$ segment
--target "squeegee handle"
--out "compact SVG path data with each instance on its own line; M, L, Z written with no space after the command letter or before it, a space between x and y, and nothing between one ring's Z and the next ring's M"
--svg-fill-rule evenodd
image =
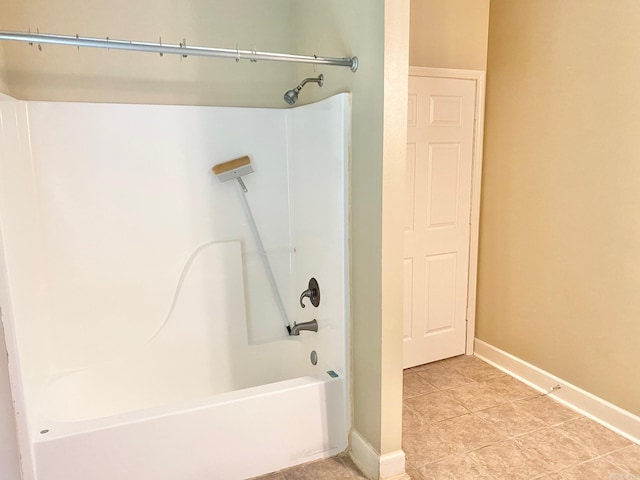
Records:
M275 279L273 272L271 267L259 233L249 205L245 194L246 188L240 178L237 178L238 181L239 191L244 211L250 226L257 248L259 256L262 261L263 267L268 278L272 291L275 300L281 315L283 322L289 333L291 332L291 328Z

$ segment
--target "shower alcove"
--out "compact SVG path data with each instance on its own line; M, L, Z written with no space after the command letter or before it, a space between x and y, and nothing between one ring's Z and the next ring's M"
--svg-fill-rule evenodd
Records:
M349 426L347 176L350 118L349 94L341 94L311 105L288 109L270 109L36 102L0 97L0 301L6 337L24 480L242 479L345 451ZM317 319L320 330L291 337L285 331L233 182L220 183L211 170L212 165L249 154L255 172L245 178L248 198L291 323ZM312 276L318 280L322 293L320 306L301 309L298 298ZM318 364L310 362L311 352L317 352Z

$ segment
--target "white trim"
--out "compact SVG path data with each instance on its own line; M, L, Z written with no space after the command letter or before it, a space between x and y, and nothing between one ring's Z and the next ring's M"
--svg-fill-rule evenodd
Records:
M380 458L379 468L380 466L380 472L379 476L381 480L395 479L410 478L405 476L405 453L401 450L397 451L389 454L382 455Z
M481 187L483 152L485 93L485 83L486 75L484 71L474 70L466 70L410 66L408 75L413 76L475 80L476 91L475 112L475 124L473 144L473 155L472 188L470 224L469 267L467 302L466 354L471 355L474 351L476 300L479 234Z
M633 414L564 380L522 360L479 339L475 339L475 355L538 390L545 393L550 392L549 396L575 411L597 422L636 443L640 444L640 417ZM555 386L560 386L559 390L550 390Z
M485 71L479 70L453 69L429 67L409 66L409 76L423 76L441 78L467 79L476 80L481 76L484 76Z
M375 449L353 428L350 435L350 455L355 464L367 478L377 480L379 473L379 455Z
M405 472L405 455L403 451L399 450L390 454L380 455L354 428L351 432L351 442L350 456L356 465L366 477L372 480L400 480L409 479Z

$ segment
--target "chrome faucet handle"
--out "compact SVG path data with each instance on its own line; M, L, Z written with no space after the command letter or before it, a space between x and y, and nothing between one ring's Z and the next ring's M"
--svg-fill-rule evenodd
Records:
M300 306L305 309L305 305L303 302L303 298L308 297L311 303L314 307L318 307L320 300L320 292L318 283L314 277L309 280L308 289L303 291L300 297Z

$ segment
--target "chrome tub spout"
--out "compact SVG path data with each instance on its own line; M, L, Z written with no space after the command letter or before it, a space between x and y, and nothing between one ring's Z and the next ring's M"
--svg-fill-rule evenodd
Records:
M291 328L290 335L292 336L296 336L300 335L300 331L306 330L316 332L318 331L318 324L316 319L312 320L313 321L299 323L295 322Z

